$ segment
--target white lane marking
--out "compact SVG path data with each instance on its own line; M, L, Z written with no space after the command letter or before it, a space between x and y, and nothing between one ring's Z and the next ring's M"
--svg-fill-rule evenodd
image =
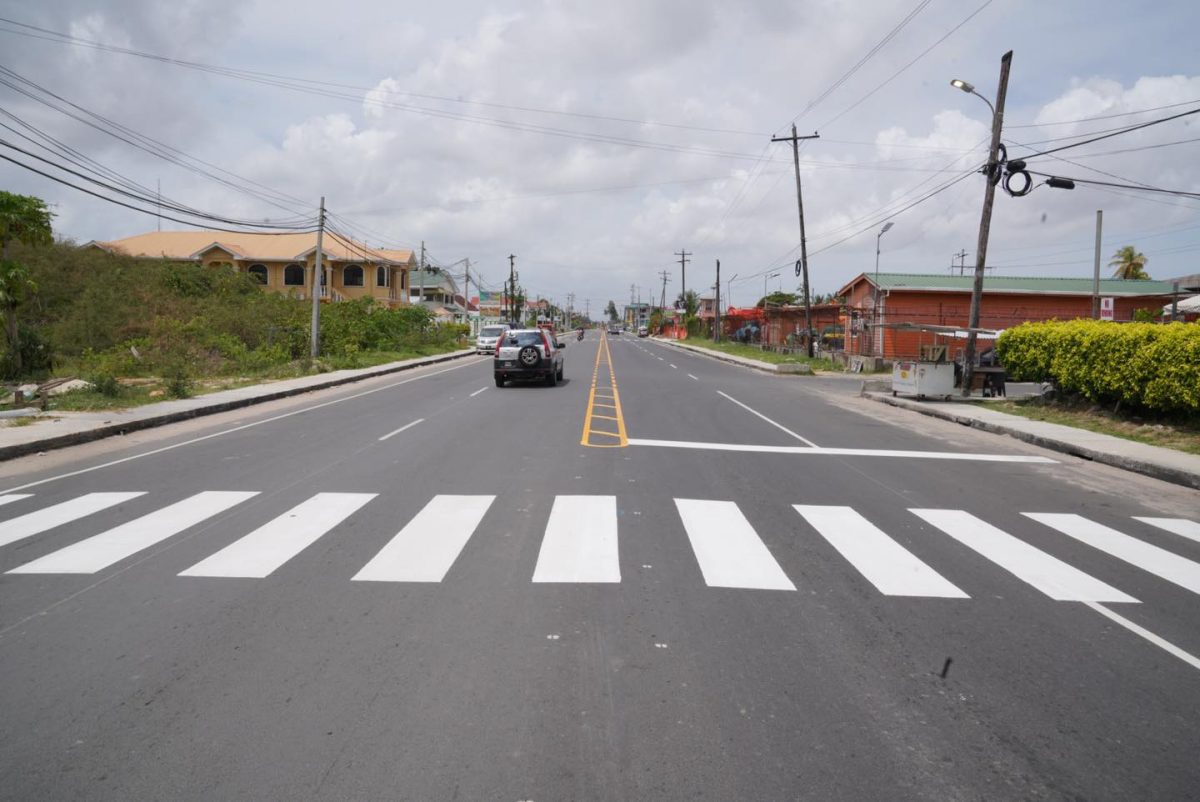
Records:
M627 445L638 446L727 451L804 455L813 456L863 456L974 461L1013 463L1056 464L1056 460L1038 456L911 451L871 449L759 445L716 443L630 438Z
M1200 523L1185 519L1175 518L1140 517L1134 516L1134 519L1158 528L1200 543Z
M1085 605L1146 640L1188 664L1193 668L1200 669L1200 658L1193 655L1175 646L1166 640L1099 604L1085 601Z
M442 581L495 499L493 495L437 495L353 577L354 581L406 582L438 582Z
M424 422L425 419L421 418L422 419L417 419L377 439L380 441L385 441L395 435L403 432L412 427Z
M690 378L694 380L700 380L694 375L689 373L688 376Z
M1022 515L1059 531L1073 538L1195 593L1200 593L1200 563L1192 561L1161 548L1075 514L1022 513Z
M717 390L718 394L738 405L796 439L805 443L814 448L819 448L816 444L787 428L722 391Z
M474 392L469 394L469 397L473 398L480 394L488 389L486 386L479 389Z
M0 523L0 547L26 538L143 495L145 492L97 492L88 494Z
M33 494L10 494L6 495L0 496L0 506L15 502L31 496Z
M550 515L540 549L532 581L536 583L620 583L616 496L567 495L556 497Z
M222 436L291 417L398 387L410 383L479 364L474 361L467 361L460 365L424 374L376 388L267 418L187 440L177 443L104 463L46 478L8 489L0 492L5 493L21 490L111 467L142 458L155 455Z
M104 532L54 552L7 572L21 574L89 574L94 573L173 536L258 494L257 492L228 491L204 491Z
M834 506L793 505L795 510L833 546L842 556L883 594L893 596L956 598L969 598L969 595L954 585L850 507Z
M910 509L911 512L1030 585L1056 600L1137 603L1138 600L964 511L936 509Z
M714 587L795 590L793 585L735 502L683 499L674 500L707 586Z
M677 366L674 364L670 364L669 362L669 366L673 369L677 369Z
M181 572L180 576L247 578L262 578L268 576L374 498L376 493L319 493L193 566Z

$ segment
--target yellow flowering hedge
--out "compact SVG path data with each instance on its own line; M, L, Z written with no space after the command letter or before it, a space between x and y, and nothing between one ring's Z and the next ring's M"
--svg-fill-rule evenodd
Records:
M1118 402L1143 409L1175 413L1200 413L1200 325L1192 323L1158 324L1076 320L1027 323L1004 331L996 344L997 355L1012 380L1052 382L1063 392L1079 394L1095 402Z

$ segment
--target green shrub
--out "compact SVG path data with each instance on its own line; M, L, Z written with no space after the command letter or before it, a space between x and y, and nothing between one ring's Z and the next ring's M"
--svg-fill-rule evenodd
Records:
M120 394L121 386L115 377L110 374L95 374L88 379L92 386L94 391L108 398L117 398Z
M1172 413L1200 413L1200 326L1188 324L1119 323L1087 320L1028 323L1005 331L996 344L997 355L1012 379L1019 381L1053 382L1063 392L1080 395L1097 403L1119 403L1142 409Z

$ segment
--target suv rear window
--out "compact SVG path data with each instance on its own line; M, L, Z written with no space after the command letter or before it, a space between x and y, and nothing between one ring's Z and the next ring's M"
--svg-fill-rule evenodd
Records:
M495 337L500 335L507 330L506 327L498 326L487 326L482 329L480 333L481 336L491 337Z
M517 346L521 347L529 345L543 345L544 341L541 333L530 331L528 332L521 332L506 336L503 344L510 347Z

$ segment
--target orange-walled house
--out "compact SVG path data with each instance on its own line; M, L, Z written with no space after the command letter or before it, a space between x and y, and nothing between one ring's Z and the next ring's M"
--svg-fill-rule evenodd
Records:
M968 324L973 277L938 274L862 273L840 289L838 295L845 298L845 349L848 354L878 356L885 359L918 358L921 345L935 344L933 334L892 328L888 325L905 324L963 327ZM986 275L980 309L979 328L1000 331L1027 321L1092 317L1092 278L1017 277ZM1131 321L1136 309L1158 310L1172 298L1172 284L1166 281L1101 279L1099 289L1100 299L1111 299L1113 321Z
M306 298L310 296L317 241L317 233L239 233L201 230L153 232L107 242L92 241L88 246L139 258L156 258L228 267L254 276L265 290ZM417 267L412 251L373 248L341 236L326 234L322 242L323 279L319 294L323 300L343 300L367 297L394 306L409 303L408 274Z

